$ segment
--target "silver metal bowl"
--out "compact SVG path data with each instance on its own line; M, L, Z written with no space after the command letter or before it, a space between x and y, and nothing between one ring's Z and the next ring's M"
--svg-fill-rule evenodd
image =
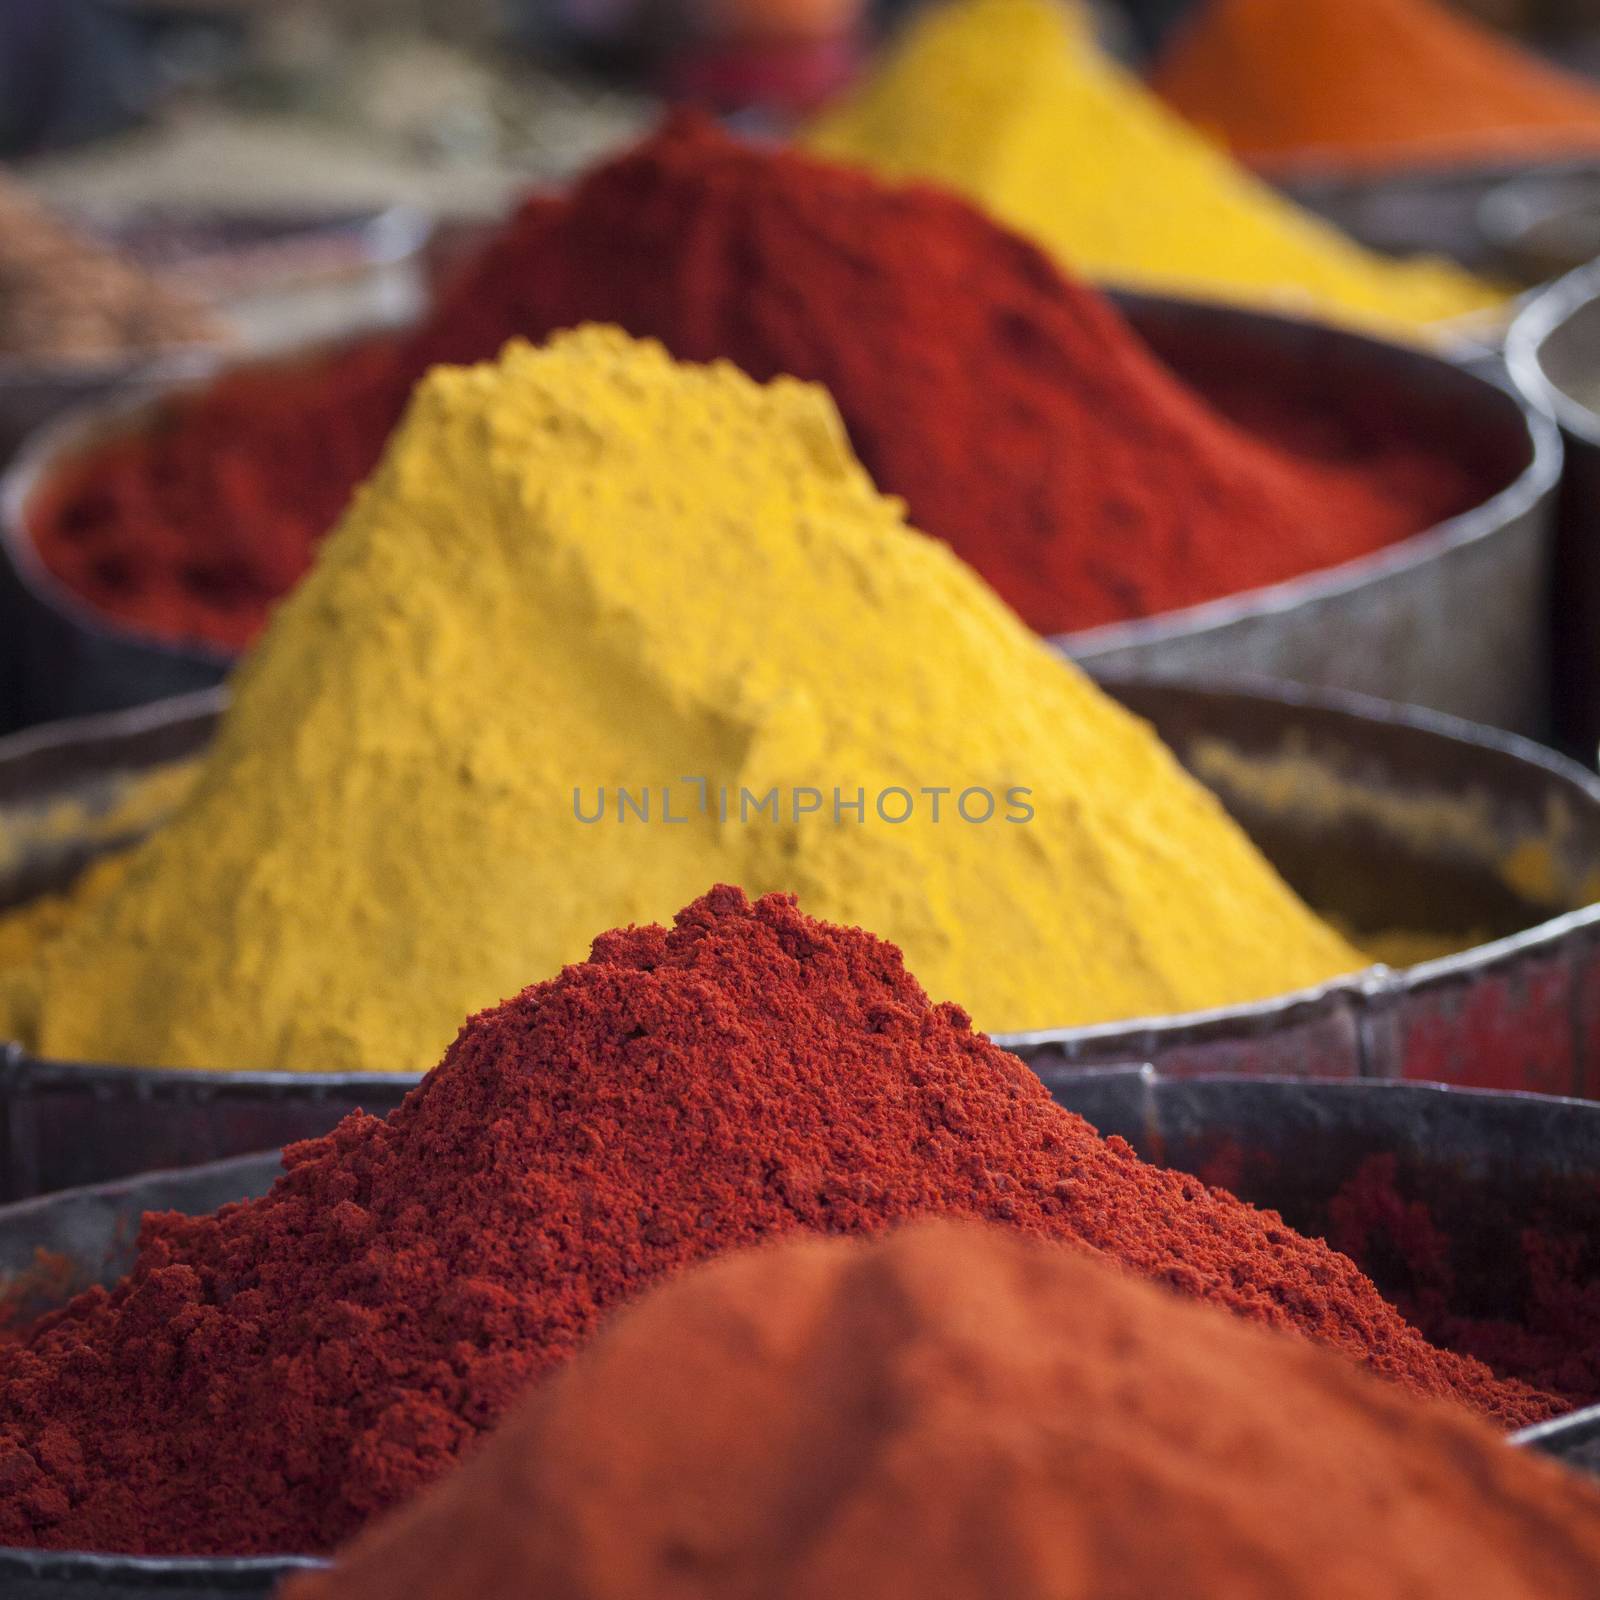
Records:
M1557 509L1552 559L1554 592L1552 705L1556 736L1590 762L1600 739L1600 411L1600 281L1599 261L1567 275L1534 299L1514 322L1506 342L1508 370L1526 397L1557 420L1565 443L1565 463Z
M1372 1155L1395 1157L1397 1193L1423 1203L1481 1244L1485 1231L1506 1245L1506 1272L1485 1278L1475 1249L1473 1316L1516 1315L1523 1290L1514 1268L1518 1232L1559 1206L1575 1225L1600 1220L1600 1105L1541 1097L1392 1084L1321 1084L1265 1079L1171 1082L1146 1067L1047 1079L1054 1098L1088 1118L1104 1134L1126 1137L1147 1160L1207 1177L1219 1159L1227 1161L1229 1186L1245 1198L1280 1211L1292 1227L1321 1233L1329 1201ZM197 1214L264 1193L281 1169L276 1154L247 1156L182 1172L158 1172L0 1207L0 1286L15 1309L39 1314L89 1283L112 1283L131 1266L138 1218L147 1209ZM31 1600L130 1600L153 1594L184 1594L195 1600L266 1594L286 1572L323 1564L316 1558L141 1558L0 1548L0 1591ZM1591 1413L1579 1412L1513 1438L1584 1465L1576 1443L1597 1431ZM16 1296L34 1281L39 1248L72 1264L72 1280L19 1303ZM1403 1295L1408 1287L1377 1238L1371 1264L1386 1291Z
M1213 1012L999 1037L1047 1077L1130 1060L1151 1060L1175 1078L1247 1073L1308 1078L1413 1078L1600 1098L1600 906L1589 904L1600 878L1600 779L1523 740L1411 710L1283 686L1249 690L1119 678L1109 690L1153 724L1182 760L1214 790L1292 885L1360 937L1390 927L1439 936L1476 928L1487 943L1401 971L1378 966L1309 991ZM205 1161L323 1133L349 1109L385 1110L416 1081L416 1075L174 1071L42 1060L14 1046L0 1058L0 1194L15 1197L162 1167ZM203 750L222 701L214 694L31 732L0 742L0 816L16 818L23 804L88 796L102 810L109 774L135 773ZM0 878L0 904L14 903L65 882L108 838L64 837L52 826ZM1541 852L1546 894L1529 898L1506 879L1506 859Z
M129 258L185 287L192 295L219 306L240 339L240 356L260 356L320 339L337 339L356 329L398 324L416 318L425 297L422 257L433 232L432 220L412 206L342 210L228 209L171 205L101 206L75 208L74 219Z
M239 340L231 353L210 349L104 369L0 367L0 466L16 457L0 485L0 732L58 718L137 705L218 683L233 660L232 653L199 644L167 644L102 614L53 578L22 533L22 509L44 466L137 424L173 395L203 387L223 366L300 361L352 340L413 322L425 298L422 259L432 224L412 208L395 205L384 210L334 214L102 209L83 217L92 229L153 269L179 270L219 305Z
M1410 539L1334 568L1170 613L1059 636L1053 641L1090 669L1172 677L1253 676L1356 691L1540 737L1548 731L1550 536L1562 452L1557 431L1539 409L1511 394L1498 360L1482 352L1453 361L1330 327L1231 308L1127 297L1125 304L1142 336L1190 384L1227 405L1218 382L1244 384L1270 371L1281 386L1321 387L1334 405L1373 391L1404 394L1420 435L1468 441L1485 459L1506 463L1501 488L1485 502Z
M154 392L128 393L64 412L38 431L23 445L0 480L0 641L0 664L9 651L8 695L0 701L0 732L144 705L220 684L236 658L231 653L201 643L179 644L163 642L95 609L48 570L26 529L26 508L33 494L60 464L149 415L172 394L204 385L199 378L168 384Z
M1483 195L1478 210L1478 230L1492 254L1525 280L1541 288L1600 255L1600 164L1589 160L1550 170L1523 174L1500 182Z
M265 1193L281 1169L277 1152L245 1156L175 1172L155 1172L0 1207L0 1289L9 1310L24 1320L44 1313L68 1295L97 1282L110 1286L132 1266L139 1220L146 1211L174 1210L194 1216ZM183 1595L189 1600L237 1600L243 1596L267 1596L288 1572L325 1564L310 1557L191 1558L126 1556L93 1552L52 1552L0 1547L0 1592L10 1600L148 1600L151 1595ZM49 1290L34 1290L40 1249L67 1266L66 1282L52 1273Z
M1228 307L1122 294L1117 299L1138 332L1192 385L1227 409L1229 391L1282 389L1286 402L1357 417L1374 391L1392 395L1417 432L1501 467L1501 487L1484 504L1359 562L1164 616L1067 635L1056 641L1081 660L1138 672L1259 674L1370 692L1537 735L1546 730L1548 505L1560 473L1560 435L1547 418L1499 386L1494 358L1457 361L1308 323ZM228 659L218 652L160 641L96 612L45 571L26 528L28 499L68 460L99 440L141 426L150 406L85 407L29 441L0 487L0 565L9 566L21 651L18 691L21 721L38 721L122 707L218 682Z
M57 418L123 398L140 404L181 385L200 382L220 365L221 351L208 347L196 347L166 353L88 362L47 362L0 356L0 468L4 468L29 439L39 436ZM32 607L27 590L11 562L0 557L0 734L25 722L23 688L33 655L26 642L26 618Z

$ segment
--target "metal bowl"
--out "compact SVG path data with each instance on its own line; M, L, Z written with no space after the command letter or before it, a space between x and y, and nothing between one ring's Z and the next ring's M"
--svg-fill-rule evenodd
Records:
M1499 183L1483 196L1478 209L1478 229L1493 255L1526 281L1542 286L1600 256L1600 164L1586 161L1555 170L1521 175Z
M4 468L24 444L60 416L121 399L144 404L177 386L200 382L222 361L221 351L211 347L192 347L166 352L87 362L47 362L0 356L0 468ZM0 559L0 734L24 724L24 687L32 658L24 639L30 602L26 587L11 562Z
M241 333L244 350L256 355L322 338L337 338L349 330L414 319L423 300L423 256L432 235L432 221L412 206L332 211L140 205L78 208L76 219L131 260L185 287L192 295L223 307L230 324Z
M1600 1096L1600 879L1600 780L1530 741L1413 708L1286 686L1203 685L1112 676L1104 687L1150 722L1189 769L1213 790L1291 885L1318 910L1339 920L1360 940L1394 928L1441 934L1475 925L1488 939L1466 950L1397 969L1381 965L1281 999L1181 1016L1008 1036L1004 1042L1042 1072L1141 1058L1173 1077L1255 1074L1334 1078L1405 1078L1564 1095ZM1507 868L1520 854L1525 864L1549 868L1542 904L1517 893Z
M1482 504L1380 552L1324 571L1166 614L1059 636L1053 641L1090 669L1176 677L1252 675L1365 693L1536 736L1548 732L1550 530L1562 459L1558 432L1541 410L1513 396L1496 359L1482 353L1454 361L1329 327L1225 307L1129 298L1125 302L1141 334L1178 374L1228 411L1231 394L1272 373L1273 388L1358 406L1363 393L1403 393L1420 435L1468 441L1482 459L1504 464L1503 487Z
M1525 396L1557 419L1565 442L1565 465L1557 508L1554 550L1553 708L1557 738L1591 762L1600 736L1600 414L1592 407L1600 404L1600 266L1600 261L1569 274L1532 301L1514 322L1507 340L1506 359L1512 376ZM1586 384L1591 405L1583 403Z
M148 399L176 385L200 381L219 366L225 355L221 345L193 345L89 360L46 359L0 356L0 466L7 462L22 443L53 417L89 402L132 393Z
M1600 1406L1592 1406L1519 1431L1511 1436L1511 1443L1538 1450L1577 1469L1600 1477Z
M1236 1193L1282 1212L1291 1225L1319 1231L1329 1201L1372 1154L1397 1157L1397 1191L1459 1222L1481 1223L1511 1241L1520 1227L1572 1193L1583 1217L1600 1211L1592 1176L1600 1165L1600 1105L1536 1097L1387 1084L1322 1084L1248 1079L1174 1084L1145 1068L1046 1080L1057 1101L1085 1115L1103 1134L1124 1136L1148 1160L1204 1176L1225 1159ZM264 1193L281 1168L276 1154L248 1156L182 1172L159 1172L0 1208L0 1285L11 1308L40 1313L90 1282L111 1283L131 1266L138 1218L146 1210L208 1211L223 1203ZM0 1589L26 1600L131 1600L154 1593L181 1593L193 1600L266 1593L288 1571L322 1564L315 1558L141 1558L0 1548ZM1510 1275L1491 1283L1475 1278L1474 1315L1515 1314L1522 1289ZM70 1262L71 1276L19 1305L15 1296L35 1284L39 1249ZM1563 1419L1515 1437L1561 1454ZM1589 1412L1572 1416L1572 1433Z
M1489 943L1401 971L1373 968L1310 991L1214 1012L999 1037L1045 1075L1131 1060L1152 1060L1173 1077L1244 1073L1336 1078L1412 1078L1600 1097L1600 906L1590 905L1600 881L1600 780L1525 741L1415 711L1283 686L1253 690L1117 678L1106 687L1145 718L1223 801L1294 886L1360 936L1390 927L1439 936L1478 928ZM0 1194L15 1197L160 1167L205 1161L323 1133L350 1108L379 1111L398 1102L415 1075L170 1071L41 1060L14 1046L0 1060ZM0 818L15 819L24 800L49 814L46 802L104 793L108 778L199 753L209 738L221 700L212 694L0 740ZM108 839L65 838L53 827L0 874L0 906L63 884ZM1544 897L1520 895L1503 870L1515 851L1542 853Z
M1353 172L1333 153L1309 154L1268 174L1275 186L1370 249L1393 255L1433 254L1446 256L1474 272L1493 275L1512 269L1525 283L1538 280L1522 271L1516 257L1507 254L1505 201L1498 199L1514 184L1553 183L1590 165L1583 159L1534 161L1488 160L1378 173Z
M139 1219L147 1211L172 1210L194 1215L265 1193L282 1168L277 1153L252 1155L175 1172L154 1172L0 1208L0 1294L13 1321L32 1319L92 1283L111 1285L132 1266ZM157 1558L0 1548L0 1591L10 1600L142 1600L154 1594L181 1594L192 1600L234 1600L241 1596L267 1596L288 1572L324 1564L309 1557L253 1558ZM38 1252L44 1250L60 1269L41 1282Z
M234 656L201 643L171 645L100 613L53 577L22 532L22 509L44 466L138 424L174 395L203 387L223 365L220 351L161 361L101 382L84 373L79 388L58 382L41 393L17 384L19 432L7 440L7 374L0 362L0 465L17 458L0 484L0 732L64 717L134 706L219 683ZM239 341L230 365L294 363L415 320L425 296L422 261L432 224L412 208L396 205L380 211L331 214L173 210L97 211L83 216L92 229L150 267L185 276L220 304Z
M1560 437L1548 419L1504 390L1470 366L1333 329L1228 307L1121 294L1116 298L1136 329L1186 380L1226 410L1246 393L1269 387L1312 412L1359 419L1374 393L1391 394L1420 437L1437 438L1499 469L1503 487L1482 505L1363 561L1164 616L1067 635L1056 641L1082 660L1138 671L1254 673L1371 692L1538 735L1546 725L1548 502L1560 473ZM149 413L145 406L86 407L29 442L0 488L0 550L10 562L23 613L22 715L31 722L121 707L218 682L227 659L213 651L173 645L116 623L68 591L43 568L26 527L27 501L61 464L102 438L137 428Z
M173 394L203 385L199 379L165 386L159 392L125 396L65 412L25 442L0 481L0 601L4 606L4 632L12 640L12 729L135 707L215 686L223 680L235 659L231 653L200 643L178 644L160 641L95 609L48 570L26 530L25 507L41 482L58 465L148 415Z

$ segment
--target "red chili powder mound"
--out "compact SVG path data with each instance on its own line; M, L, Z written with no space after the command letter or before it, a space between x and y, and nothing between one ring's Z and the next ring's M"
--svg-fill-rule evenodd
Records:
M828 385L859 455L881 488L905 498L914 524L952 544L1034 628L1050 633L1158 612L1339 563L1426 528L1490 492L1474 450L1400 429L1380 435L1290 425L1278 443L1273 410L1254 433L1225 419L1161 365L1097 291L1065 280L1044 255L951 194L886 186L866 174L786 151L739 144L699 117L680 116L633 151L591 173L568 199L529 199L443 295L430 320L397 349L284 373L239 375L172 409L154 437L90 456L37 501L31 522L46 564L94 605L152 632L242 647L300 570L400 414L410 384L432 364L485 360L517 334L534 340L587 321L614 322L688 360L729 359L760 380L786 373Z
M524 1400L465 1466L359 1539L331 1571L292 1578L282 1600L581 1600L644 1595L656 1600L1219 1600L1525 1600L1595 1596L1600 1566L1600 1496L1589 1483L1530 1453L1514 1451L1473 1418L1399 1394L1302 1341L1274 1337L1131 1280L1084 1255L971 1224L915 1224L874 1242L798 1239L700 1267L626 1311L571 1365Z
M672 932L653 925L600 936L588 961L469 1021L441 1064L385 1122L356 1113L330 1135L286 1150L287 1173L267 1197L191 1221L171 1214L147 1219L135 1271L112 1292L93 1290L42 1322L26 1347L0 1350L0 1543L171 1553L323 1551L438 1475L536 1378L572 1355L608 1311L661 1277L708 1256L797 1229L861 1234L928 1213L1007 1223L1032 1235L1078 1242L1155 1280L1273 1327L1299 1330L1416 1393L1452 1399L1506 1425L1548 1417L1568 1404L1424 1342L1348 1260L1223 1192L1151 1166L1057 1105L1025 1066L974 1031L958 1007L931 1004L893 947L864 932L809 920L783 895L755 903L723 886L681 913Z

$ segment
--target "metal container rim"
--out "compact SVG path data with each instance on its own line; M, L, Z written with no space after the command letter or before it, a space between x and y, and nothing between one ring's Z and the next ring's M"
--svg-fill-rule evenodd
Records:
M75 359L58 357L47 359L10 354L0 355L0 392L31 387L41 383L78 383L101 384L129 381L175 385L204 379L226 362L230 349L225 339L214 342L190 340L149 349Z
M1443 982L1492 974L1534 952L1556 948L1577 933L1600 929L1600 902L1558 914L1528 928L1469 949L1397 969L1380 962L1317 985L1252 1002L1140 1019L993 1034L994 1042L1008 1049L1032 1049L1053 1045L1104 1044L1126 1037L1129 1055L1146 1055L1148 1041L1201 1028L1232 1026L1244 1037L1272 1032L1283 1021L1344 999L1363 1010ZM1249 699L1276 706L1312 708L1448 740L1537 767L1600 808L1600 777L1576 762L1521 735L1475 723L1426 708L1395 703L1352 691L1327 689L1247 676L1188 675L1166 681L1166 686ZM1119 685L1162 687L1159 675L1108 671L1093 675L1115 697Z
M49 359L0 354L0 391L47 382L95 382L132 381L174 387L205 379L229 364L257 359L221 340L188 340L152 348L76 359L63 356ZM357 208L303 217L289 215L319 237L348 237L361 245L364 266L373 269L399 265L415 257L427 243L434 226L424 211L405 202L376 207ZM137 216L141 210L178 220L211 216L211 210L180 205L130 209L118 206L92 205L70 208L75 218L93 223Z
M1600 1435L1600 1405L1593 1405L1517 1430L1506 1437L1511 1445L1541 1449L1567 1441L1575 1434L1587 1437Z
M199 392L222 375L239 371L266 372L290 369L346 346L394 334L394 326L378 323L287 349L167 374L155 374L140 389L121 395L91 397L67 407L28 436L0 473L0 547L25 589L76 627L119 645L192 659L222 672L232 668L244 654L201 639L165 639L98 608L55 575L44 562L28 524L28 502L55 471L70 464L103 441L119 436L176 399ZM404 208L391 208L400 220L386 226L405 228Z
M1513 380L1527 397L1554 417L1563 429L1589 444L1600 446L1600 415L1580 403L1552 380L1544 364L1545 344L1581 310L1600 295L1600 260L1574 269L1544 289L1514 320L1506 338L1505 360Z
M1292 155L1275 160L1246 161L1247 169L1265 181L1301 194L1423 184L1473 184L1531 177L1557 177L1593 169L1600 163L1600 146L1591 143L1577 145L1569 152L1553 152L1532 158L1510 152L1467 159L1443 149L1419 153L1413 163L1379 170L1353 165L1334 145L1303 146Z

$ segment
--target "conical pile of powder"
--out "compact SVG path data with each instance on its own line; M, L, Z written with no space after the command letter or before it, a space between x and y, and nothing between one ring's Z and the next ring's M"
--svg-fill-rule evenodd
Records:
M191 800L140 852L113 887L7 986L19 1036L51 1056L181 1067L425 1070L462 1017L583 955L595 927L662 919L714 880L798 894L806 910L895 939L937 996L966 1003L986 1028L1010 1030L1179 1011L1271 996L1359 967L1361 957L1310 913L1151 733L1034 637L946 547L906 526L900 506L872 489L824 392L787 380L762 387L728 366L690 367L611 328L585 328L540 350L513 343L496 364L437 371L425 381L381 465L237 679L235 701Z
M1504 295L1441 260L1391 261L1367 252L1331 226L1298 209L1237 166L1095 46L1084 20L1052 0L945 0L915 16L880 68L808 131L807 142L820 153L856 160L891 175L936 179L961 192L1083 274L1109 283L1255 303L1411 334L1431 323L1492 308Z
M1174 107L1250 163L1268 171L1310 161L1327 167L1387 172L1399 169L1528 163L1600 153L1600 90L1589 80L1561 70L1454 8L1431 0L1204 0L1178 30L1152 78L1154 86Z
M331 1571L293 1578L282 1600L524 1600L531 1596L650 1596L654 1600L906 1600L1109 1600L1592 1600L1600 1560L1600 1497L1593 1485L1463 1417L1386 1390L1306 1343L1265 1336L1137 1283L1086 1256L971 1224L925 1223L871 1243L799 1239L715 1263L650 1296L604 1331L579 1360L523 1401L469 1463L357 1541Z
M1089 1248L1135 1273L1259 1323L1304 1334L1407 1388L1515 1425L1565 1409L1564 1401L1426 1343L1349 1260L1218 1189L1149 1165L1056 1104L1034 1074L973 1030L958 1007L932 1005L890 944L804 916L787 896L748 903L736 889L717 887L664 927L627 928L596 939L589 959L467 1023L439 1067L385 1122L355 1113L328 1137L290 1147L287 1174L266 1197L192 1220L168 1213L147 1220L132 1275L112 1291L92 1290L0 1354L0 1544L178 1553L323 1551L444 1472L503 1416L525 1386L570 1358L612 1311L659 1280L710 1256L796 1231L866 1235L929 1214L991 1222Z

